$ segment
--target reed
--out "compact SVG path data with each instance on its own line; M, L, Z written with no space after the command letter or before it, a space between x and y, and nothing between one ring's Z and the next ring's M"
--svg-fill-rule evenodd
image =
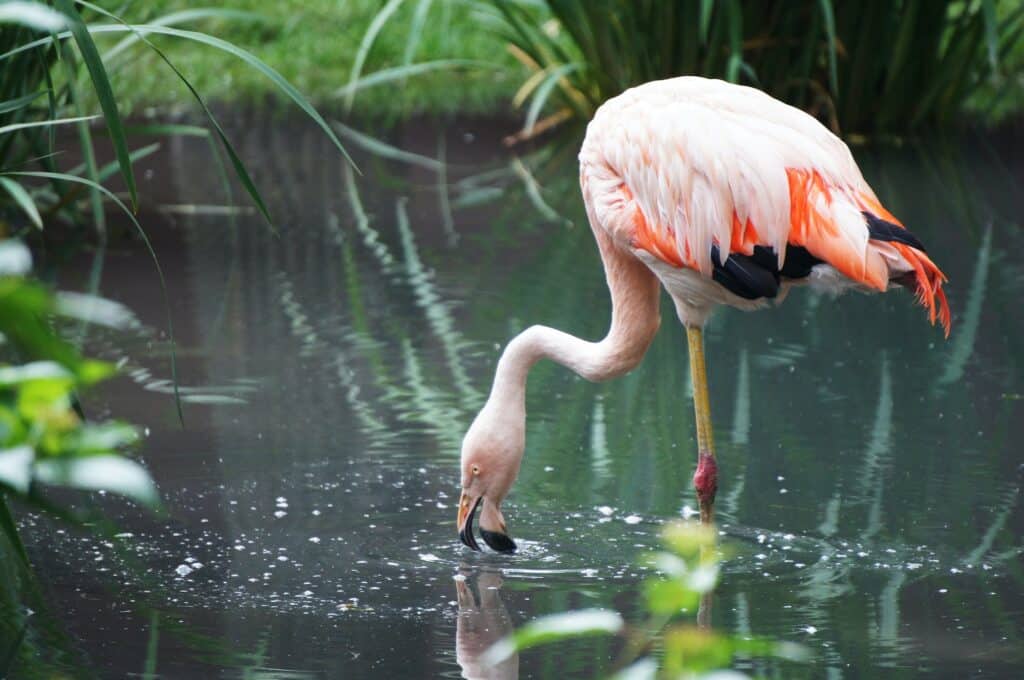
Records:
M479 0L491 9L497 29L527 73L513 101L526 108L525 133L540 125L543 110L588 121L599 104L627 88L646 81L682 75L702 75L755 86L820 117L836 131L865 134L896 133L953 123L971 100L979 110L995 104L993 91L983 92L981 87L1004 81L1004 60L1013 55L1024 27L1024 6L997 0L867 0L855 3L835 3L831 0L771 1L742 0L661 2L654 0L543 0L534 4L507 0Z

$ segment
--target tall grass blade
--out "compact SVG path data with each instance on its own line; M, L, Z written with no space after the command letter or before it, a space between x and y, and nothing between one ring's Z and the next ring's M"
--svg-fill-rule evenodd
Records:
M436 159L397 148L373 137L357 131L337 121L332 121L334 128L345 138L356 145L380 157L416 165L437 172L441 171L441 163Z
M204 19L214 18L256 22L265 22L264 18L258 14L246 11L217 8L197 8L171 13L148 22L150 25L169 26L178 25ZM133 45L139 42L144 33L137 32L122 39L112 48L103 54L104 60L109 62ZM119 17L104 11L103 13L120 21Z
M402 61L402 66L407 66L411 64L422 38L423 29L433 0L420 0L417 5L414 14L407 39Z
M472 67L499 70L504 68L497 64L478 60L458 59L440 59L378 70L361 78L354 83L349 84L333 92L332 97L346 97L359 91L394 81L403 81L407 78L438 70Z
M11 124L0 127L0 134L4 134L20 130L37 127L43 127L66 124L74 123L91 120L99 117L97 114L90 116L83 116L51 120L42 120Z
M582 65L577 63L568 63L551 70L543 81L537 88L527 115L524 130L528 133L532 132L541 111L554 89L564 76L580 69Z
M39 171L12 171L2 175L36 177L82 184L86 185L102 193L122 210L133 224L144 244L153 262L157 273L166 312L170 350L170 357L172 380L174 388L175 405L180 424L184 427L184 420L178 383L176 351L171 310L165 279L159 260L145 231L134 215L122 201L111 191L102 185L85 178L65 173L58 173Z
M995 0L982 0L982 10L985 32L985 36L990 67L993 73L998 72L999 34Z
M74 5L73 0L55 0L57 6L67 17L68 23L84 63L92 81L94 92L104 116L114 149L115 155L119 163L122 177L126 184L130 195L133 209L137 210L138 206L137 187L132 167L128 157L128 148L118 107L106 70L89 30Z
M31 93L27 95L6 101L0 102L0 114L4 114L23 108L45 93L45 91L38 91L40 92Z
M833 4L832 0L819 0L826 32L827 40L830 88L834 97L839 93L838 79L837 58L837 45L835 16Z
M234 169L236 175L266 221L272 232L276 235L277 231L270 216L269 212L257 188L214 115L198 92L188 80L166 56L160 49L126 23L121 22L127 28L133 31L141 41L151 48L172 71L186 87L200 107L213 127ZM99 7L83 0L76 0L80 4L119 21L120 19Z
M42 230L43 226L41 217L33 200L26 190L18 183L6 177L0 177L0 184L26 214L37 229Z
M0 490L0 530L4 535L21 561L22 565L27 569L31 569L31 565L26 551L18 533L17 527L8 507L6 497L4 493Z
M389 19L403 2L403 0L389 0L375 16L364 34L355 57L350 74L349 83L350 88L359 79L367 56L380 31ZM351 90L344 100L346 113L351 111L356 91Z

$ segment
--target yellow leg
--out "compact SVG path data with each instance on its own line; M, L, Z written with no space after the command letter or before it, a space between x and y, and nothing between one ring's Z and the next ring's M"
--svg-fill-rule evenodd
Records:
M715 456L708 386L703 344L703 335L702 328L697 326L686 326L690 364L690 373L693 387L698 446L698 464L694 476L694 484L698 498L702 524L710 524L713 520L713 508L717 485L717 464Z

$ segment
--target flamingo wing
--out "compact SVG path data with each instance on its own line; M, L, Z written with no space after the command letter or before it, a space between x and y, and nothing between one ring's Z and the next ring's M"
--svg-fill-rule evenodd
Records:
M884 292L892 280L915 288L933 323L940 320L948 335L950 311L941 287L946 278L928 257L922 244L883 206L862 176L847 146L814 118L755 89L702 78L686 77L650 83L630 90L603 105L591 123L580 155L583 189L602 225L619 241L648 252L669 265L696 270L746 297L768 296L780 279L805 277L816 264L827 263L858 285Z

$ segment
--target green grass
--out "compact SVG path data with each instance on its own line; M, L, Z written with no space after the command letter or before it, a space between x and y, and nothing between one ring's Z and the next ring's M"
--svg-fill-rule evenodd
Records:
M180 26L210 33L248 50L275 68L302 92L320 105L344 104L335 93L349 82L350 72L365 33L385 2L381 0L314 0L271 2L260 0L221 0L199 3L194 0L149 0L132 4L122 13L126 20L139 23L187 9L210 6L254 13L261 21L238 19L201 20ZM442 112L491 112L508 100L517 85L518 73L502 42L490 31L471 4L453 0L433 0L411 61L458 58L494 62L514 67L504 72L487 69L442 70L411 77L403 85L389 84L359 92L355 105L356 111L397 116L421 111ZM211 101L261 102L272 94L264 77L218 51L153 37L155 41L201 93ZM168 87L168 80L157 57L141 49L127 51L114 78L131 86L123 88L122 107L137 111L142 106L191 106L189 93L181 87ZM419 0L405 0L381 31L368 54L362 74L403 63ZM103 0L102 5L112 10L123 4L120 0Z

